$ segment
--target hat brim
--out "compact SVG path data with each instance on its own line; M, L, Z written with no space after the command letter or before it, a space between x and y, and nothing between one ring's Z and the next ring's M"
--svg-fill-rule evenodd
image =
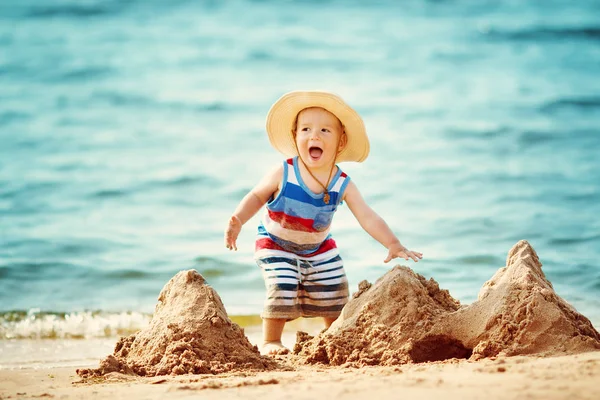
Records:
M320 107L334 114L343 124L347 137L347 144L336 158L336 162L350 161L361 162L365 160L369 153L370 147L364 123L360 115L338 96L332 93L317 91L294 91L284 95L272 106L267 116L266 127L270 142L275 149L287 156L293 156L298 155L292 130L293 125L299 112L309 107Z

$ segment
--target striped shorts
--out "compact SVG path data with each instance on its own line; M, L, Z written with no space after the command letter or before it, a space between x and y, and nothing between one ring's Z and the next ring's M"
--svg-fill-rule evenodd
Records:
M337 318L348 301L349 294L347 278L343 266L343 262L336 247L323 253L310 257L305 257L281 250L267 249L258 250L255 254L255 260L261 268L267 292L262 318L269 318L290 320L300 317L324 317Z

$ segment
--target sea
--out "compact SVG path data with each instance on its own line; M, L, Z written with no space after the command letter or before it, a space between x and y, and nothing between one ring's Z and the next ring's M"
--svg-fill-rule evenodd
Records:
M340 207L332 226L353 292L361 280L374 281L396 264L406 265L427 278L433 278L463 304L474 302L482 285L505 265L507 253L518 240L527 240L538 253L546 275L559 295L600 328L600 2L593 0L405 0L331 0L327 1L239 0L0 0L0 369L92 365L111 351L116 339L145 327L150 319L162 287L180 270L197 269L220 295L230 317L258 335L265 287L252 255L259 214L244 225L235 253L224 248L224 227L237 204L262 176L285 158L269 145L264 122L271 104L290 90L329 90L342 96L364 119L372 147L365 163L341 163L370 206L383 217L405 246L425 254L419 263L399 259L385 265L387 250L363 230L346 206Z

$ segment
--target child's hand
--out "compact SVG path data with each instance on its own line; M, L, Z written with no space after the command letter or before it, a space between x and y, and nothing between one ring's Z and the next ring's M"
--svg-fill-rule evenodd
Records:
M422 253L411 251L406 248L399 243L395 243L390 246L388 250L388 255L384 262L387 263L395 258L403 258L408 261L409 257L415 262L418 262L419 259L422 259Z
M235 215L230 218L229 223L226 230L224 235L225 245L228 249L237 251L236 241L239 234L242 228L242 224L239 218Z

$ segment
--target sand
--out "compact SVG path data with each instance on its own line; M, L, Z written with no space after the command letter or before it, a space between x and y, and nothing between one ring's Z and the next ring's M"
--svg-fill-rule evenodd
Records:
M200 274L194 270L181 271L171 279L161 291L153 316L148 326L135 334L120 339L117 343L113 354L106 357L97 369L80 369L76 371L78 375L85 379L115 372L132 375L146 376L192 374L215 374L239 370L265 370L277 368L277 364L271 359L260 355L257 347L251 344L240 327L229 319L220 297L213 288L208 285Z
M301 365L290 371L275 371L233 372L217 374L140 377L112 373L102 378L82 382L72 368L41 370L0 371L0 399L89 399L124 400L141 399L153 400L172 399L226 399L299 400L320 398L352 400L365 399L431 399L442 398L446 400L494 399L570 399L597 399L600 376L600 352L588 352L575 355L552 357L525 356L486 358L478 361L458 360L403 365L394 367L374 366L354 368L308 365Z
M530 354L550 356L600 350L600 336L587 318L579 313L563 299L558 296L542 271L542 266L536 253L527 241L520 241L509 251L506 267L500 269L481 289L477 301L470 305L463 307L432 279L428 280L406 267L396 266L373 285L362 283L359 291L343 310L342 314L327 331L314 338L301 335L293 351L309 363L340 365L399 365L414 362L439 361L452 358L468 358L473 360L500 355L509 356Z
M406 267L396 266L374 283L363 282L336 322L329 329L312 337L300 331L293 353L273 358L263 357L244 335L244 331L229 319L219 296L196 271L182 271L167 283L160 294L153 318L146 329L118 341L114 352L101 361L97 369L55 369L50 373L35 370L0 371L0 399L49 397L72 398L196 398L200 390L204 398L311 398L322 395L351 399L369 396L415 398L442 396L449 398L596 398L600 366L600 336L589 320L558 296L544 275L537 255L527 241L521 241L510 250L506 264L481 289L477 302L463 306L432 279L428 280Z

